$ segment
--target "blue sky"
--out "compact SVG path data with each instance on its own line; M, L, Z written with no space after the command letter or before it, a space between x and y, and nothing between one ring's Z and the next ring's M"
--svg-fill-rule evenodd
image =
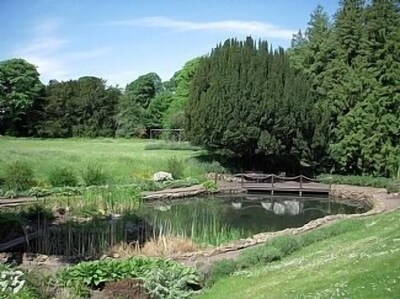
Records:
M311 12L320 3L331 16L337 8L337 0L153 0L107 0L0 0L0 60L17 57L24 58L37 66L43 82L47 83L50 79L66 80L86 75L100 76L110 84L124 86L142 74L153 72L158 73L163 80L167 80L188 60L207 53L219 42L231 37L243 38L249 35L267 40L275 46L289 46L292 34L306 27Z

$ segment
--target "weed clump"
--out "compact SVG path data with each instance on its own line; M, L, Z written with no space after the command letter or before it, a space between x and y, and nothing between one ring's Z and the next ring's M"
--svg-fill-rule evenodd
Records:
M84 170L82 172L82 177L84 182L86 186L92 186L105 185L108 179L107 175L99 164L88 164Z
M185 166L183 160L179 159L175 156L172 157L167 160L167 171L173 175L171 176L175 179L182 179L184 176Z
M66 167L57 167L50 172L49 175L48 179L52 186L55 187L74 187L78 185L78 178L75 172L71 170Z
M21 161L17 161L10 164L8 164L5 170L5 175L3 179L5 187L9 189L7 190L23 191L28 189L32 187L34 183L34 175L33 170L27 162Z

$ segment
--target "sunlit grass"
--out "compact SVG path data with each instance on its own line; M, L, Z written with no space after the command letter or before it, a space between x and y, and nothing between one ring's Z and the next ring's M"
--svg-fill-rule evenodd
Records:
M280 261L258 266L234 273L231 277L221 279L208 291L203 294L198 298L315 298L396 298L400 292L400 236L399 232L400 224L400 210L390 213L358 220L360 227L356 226L354 229L303 248Z
M0 137L0 177L4 170L4 166L14 161L25 161L30 164L34 171L35 178L39 180L47 180L50 171L56 167L66 167L80 174L86 169L87 165L93 164L100 165L110 180L109 183L120 184L127 184L135 182L139 178L151 179L154 173L160 171L167 171L167 160L173 156L185 161L184 177L204 178L205 173L203 165L192 158L202 151L186 150L145 150L146 145L161 143L164 141L101 138L95 139L80 139L76 138L66 139L40 139Z

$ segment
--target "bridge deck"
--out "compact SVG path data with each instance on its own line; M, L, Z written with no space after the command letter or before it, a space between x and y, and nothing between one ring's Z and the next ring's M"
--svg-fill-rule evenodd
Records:
M304 193L309 193L330 194L331 186L327 184L323 184L317 181L318 180L311 179L301 175L297 177L289 178L285 177L281 177L274 175L256 175L252 176L239 174L238 176L242 177L241 187L249 192L271 192L271 194L278 193L286 192L290 193L295 192L301 195Z

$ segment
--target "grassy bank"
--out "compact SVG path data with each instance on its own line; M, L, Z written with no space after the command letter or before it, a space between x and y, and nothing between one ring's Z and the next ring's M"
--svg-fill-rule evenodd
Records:
M389 178L383 177L363 176L343 175L323 174L317 177L321 182L328 184L341 184L366 187L385 188L390 193L400 192L400 179Z
M82 176L89 165L99 165L104 172L107 179L106 184L131 184L144 179L151 179L154 173L160 171L170 171L171 165L170 160L174 157L184 165L181 175L182 177L193 177L202 180L206 171L207 166L199 162L194 158L202 151L188 149L188 146L167 147L163 145L163 141L145 140L111 139L38 139L0 137L0 177L4 177L7 166L16 161L24 161L32 168L35 180L41 185L48 183L49 179L55 169L67 169L77 175L78 183L83 183ZM149 144L153 146L155 150L145 149Z
M256 260L258 266L245 267L241 270L237 270L226 277L217 278L214 286L197 298L344 298L396 298L400 292L400 245L400 210L394 212L359 220L343 221L323 230L315 231L326 236L317 242L312 242L307 246L298 246L292 253L288 250L289 255L285 257L285 241L274 245L274 250L265 250L265 256L273 258L257 259L262 250L249 251L240 258L242 263ZM227 273L233 272L231 263L226 262L225 268ZM332 230L339 233L330 234Z

